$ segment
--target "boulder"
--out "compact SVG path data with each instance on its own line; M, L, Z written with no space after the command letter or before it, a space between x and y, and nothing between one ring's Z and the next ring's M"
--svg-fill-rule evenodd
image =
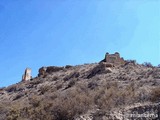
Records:
M46 72L48 73L57 72L64 69L64 67L59 67L53 66L49 66L48 68L47 66Z
M106 62L102 62L99 64L104 64L101 66L110 67L114 67L114 64L112 63Z
M48 67L42 67L39 69L39 73L38 76L44 76L46 72L47 68Z
M54 72L57 72L64 69L64 67L58 67L54 66L50 66L48 67L41 67L39 70L39 75L38 73L39 78L41 76L47 75L46 74Z
M110 68L106 68L105 72L106 70L106 73L112 73L112 69Z

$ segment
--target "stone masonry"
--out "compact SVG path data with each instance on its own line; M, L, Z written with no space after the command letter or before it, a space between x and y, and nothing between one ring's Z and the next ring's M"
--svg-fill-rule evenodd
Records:
M31 73L31 69L30 68L26 68L25 71L24 75L22 77L22 81L27 81L31 79L32 78Z
M112 63L114 65L121 65L125 64L125 60L122 58L121 58L119 53L117 52L116 52L113 54L106 53L105 58L105 59L100 62Z

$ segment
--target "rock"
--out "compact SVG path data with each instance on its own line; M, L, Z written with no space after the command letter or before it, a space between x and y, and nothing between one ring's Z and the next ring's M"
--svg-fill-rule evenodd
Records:
M42 76L46 76L44 75L49 74L53 72L57 72L64 69L64 67L58 67L54 66L51 66L47 67L42 67L39 69L39 73L38 75L39 77Z
M44 76L46 72L47 68L48 67L42 67L39 69L39 75L38 73L39 78L40 76Z
M68 69L74 67L70 65L66 65L65 68Z
M59 67L53 66L49 66L48 68L47 66L46 72L48 73L57 72L64 69L64 67Z
M80 76L79 72L74 72L70 74L63 78L64 82L65 81L69 80L73 78L78 78Z
M112 63L104 62L99 63L102 64L106 67L114 67L114 64Z
M110 68L106 68L106 72L108 73L112 73L112 69Z
M107 73L111 73L112 71L112 69L105 66L107 65L105 64L102 62L103 63L98 63L100 64L95 67L90 71L88 76L87 77L88 79L91 78L97 74Z

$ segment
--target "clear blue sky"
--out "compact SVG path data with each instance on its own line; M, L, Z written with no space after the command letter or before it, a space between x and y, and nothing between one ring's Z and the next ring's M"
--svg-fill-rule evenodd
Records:
M138 63L150 62L154 65L160 64L160 0L0 0L0 87L10 85L21 81L21 77L26 67L32 68L32 75L35 77L38 73L38 69L43 66L48 66L52 65L59 66L63 66L67 64L75 65L80 64L98 62L103 59L106 52L113 53L117 51L126 59L136 59Z

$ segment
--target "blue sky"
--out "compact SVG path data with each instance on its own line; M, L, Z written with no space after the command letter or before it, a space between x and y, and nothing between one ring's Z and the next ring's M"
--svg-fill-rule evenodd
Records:
M88 63L98 62L103 59L106 52L113 53L117 51L126 59L136 59L138 63L150 62L154 65L160 64L160 0L0 0L0 77L0 87L10 85L20 81L25 68L28 67L32 69L32 75L35 77L38 73L38 69L43 66L48 66L52 65L59 66L63 66L69 64L74 65Z

